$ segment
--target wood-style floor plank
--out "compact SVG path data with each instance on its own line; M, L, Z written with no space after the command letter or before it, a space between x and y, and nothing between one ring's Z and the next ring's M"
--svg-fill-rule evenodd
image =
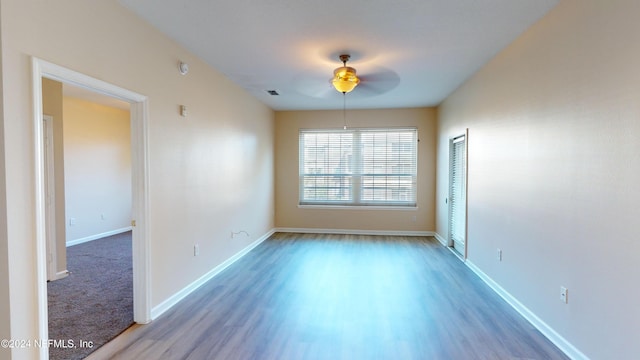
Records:
M490 289L453 254L430 237L404 237L298 234L280 233L274 235L149 325L136 325L91 355L88 359L253 359L483 359L568 359L565 355Z

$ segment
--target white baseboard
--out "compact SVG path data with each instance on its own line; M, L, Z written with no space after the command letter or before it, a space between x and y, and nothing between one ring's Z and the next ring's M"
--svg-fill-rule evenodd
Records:
M263 242L276 232L274 228L264 235L228 259L205 274L155 307L151 311L151 319L153 320L157 318L190 294L196 290L232 264L241 258L257 246Z
M66 242L66 246L68 247L80 244L110 236L126 232L132 230L131 226L123 228L114 230L101 233L69 241Z
M406 231L384 230L369 230L347 229L330 229L308 228L276 228L274 232L295 233L339 234L354 235L371 235L402 236L435 236L435 232L431 231Z
M443 246L448 247L448 241L446 239L436 232L433 236L440 242Z
M589 360L589 358L570 343L519 301L469 260L464 263L475 273L491 288L528 321L545 336L559 348L569 357L574 360Z
M69 271L67 270L57 272L54 276L54 279L48 279L51 281L59 280L64 278L68 276L69 275Z

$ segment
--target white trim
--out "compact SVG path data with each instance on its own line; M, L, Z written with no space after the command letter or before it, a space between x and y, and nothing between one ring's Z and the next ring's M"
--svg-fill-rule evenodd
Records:
M56 220L55 171L55 157L53 120L52 116L43 114L43 163L44 169L43 173L44 177L45 207L45 215L47 259L47 279L50 281L58 280L57 267L57 243Z
M32 87L33 91L34 139L35 169L34 173L35 177L35 225L36 247L37 307L38 337L41 339L48 339L48 314L47 291L47 269L46 228L46 210L45 189L43 129L42 98L42 63L35 58L32 58ZM49 359L49 354L48 347L42 346L39 352L39 359L44 360Z
M464 254L461 254L465 260L468 258L468 245L469 241L468 232L468 221L469 195L468 197L469 191L469 175L468 177L469 171L469 128L465 128L465 173L464 175L465 197L464 201L465 205L465 215L464 244Z
M130 108L131 149L132 171L132 223L134 228L132 246L134 321L140 324L148 324L151 320L151 274L150 263L151 263L148 214L149 204L149 186L148 133L148 102L146 98L141 101L131 103Z
M149 245L147 220L148 216L148 190L149 186L147 124L148 120L147 97L97 79L34 57L32 57L32 86L34 130L35 222L37 297L37 311L38 335L40 339L48 339L48 313L47 306L45 213L43 164L42 117L42 78L44 77L73 85L109 96L130 103L132 154L132 212L138 226L133 230L133 275L134 321L138 323L148 323L150 319L151 298L150 293ZM48 346L39 348L39 359L48 359Z
M439 234L436 232L435 231L433 236L445 247L448 247L447 240Z
M374 235L397 236L435 236L436 233L432 231L410 231L388 230L369 230L347 229L331 229L309 228L276 228L275 232L294 233L339 234L352 235Z
M68 247L84 243L95 240L114 235L133 230L131 226L128 227L122 228L101 233L69 241L66 242L66 246Z
M157 318L167 311L186 297L206 283L225 269L248 253L275 233L275 229L273 229L228 259L205 274L155 307L151 311L151 319L153 320Z
M145 96L89 76L34 57L33 60L38 63L41 71L37 77L44 76L47 78L95 92L130 103L143 102L148 98Z
M69 275L69 271L68 270L64 270L64 271L57 272L55 275L55 279L52 280L57 280L62 279L68 276Z
M575 347L568 341L542 320L497 283L469 260L464 263L491 288L538 330L566 354L569 358L576 360L589 360L589 358Z

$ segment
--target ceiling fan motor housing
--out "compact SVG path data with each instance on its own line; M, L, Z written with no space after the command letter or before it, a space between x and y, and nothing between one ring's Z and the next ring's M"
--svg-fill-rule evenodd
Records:
M352 91L360 82L356 74L356 68L346 66L346 62L350 59L350 55L340 55L340 59L343 63L343 66L335 69L333 78L332 83L335 89L340 92L345 93Z

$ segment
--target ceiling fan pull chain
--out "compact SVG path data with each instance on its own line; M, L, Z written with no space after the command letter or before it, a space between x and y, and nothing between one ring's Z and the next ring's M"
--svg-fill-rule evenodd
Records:
M343 129L346 130L347 130L346 117L346 92L343 92L343 123L344 125Z

